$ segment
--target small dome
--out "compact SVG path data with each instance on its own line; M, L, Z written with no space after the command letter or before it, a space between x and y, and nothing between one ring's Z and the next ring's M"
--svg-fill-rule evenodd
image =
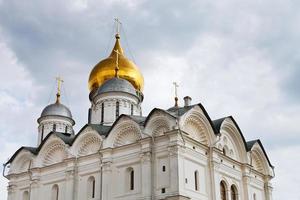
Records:
M101 87L105 82L106 81L115 77L115 72L117 57L117 53L118 55L118 63L119 67L118 76L121 78L125 79L131 83L134 87L138 91L142 92L144 84L144 80L142 75L138 68L132 61L125 57L123 50L120 43L120 37L117 33L116 38L116 42L114 47L109 57L105 59L100 61L93 69L90 74L88 84L91 92L97 88Z
M123 92L128 93L132 95L137 96L137 93L135 89L132 84L128 81L124 79L118 78L116 78L116 77L106 81L97 91L97 94L100 94L108 92Z
M66 117L72 119L72 115L70 110L64 105L58 102L51 104L45 107L42 112L41 115L41 117L50 116L59 116Z

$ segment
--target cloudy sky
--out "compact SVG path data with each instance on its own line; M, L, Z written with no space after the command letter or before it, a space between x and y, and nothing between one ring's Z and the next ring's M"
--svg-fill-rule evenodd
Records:
M77 124L75 128L77 132L87 121L87 111L89 106L87 82L90 71L96 63L107 56L113 44L113 19L118 16L123 24L121 31L122 43L128 57L136 62L143 74L145 81L143 110L145 115L155 107L166 108L173 106L173 81L178 81L180 99L187 95L193 97L193 103L201 102L213 119L233 115L244 133L246 140L261 139L275 168L276 177L273 181L275 200L287 199L292 200L300 200L300 181L299 168L300 134L298 126L300 122L300 49L300 23L299 2L292 0L253 0L249 1L231 0L222 1L218 0L181 1L177 0L152 1L142 0L112 0L108 1L84 0L48 0L40 1L0 0L0 159L3 163L22 145L36 145L37 135L37 119L45 106L54 101L55 76L60 75L65 80L62 101L70 107ZM6 199L6 179L0 178L0 199Z

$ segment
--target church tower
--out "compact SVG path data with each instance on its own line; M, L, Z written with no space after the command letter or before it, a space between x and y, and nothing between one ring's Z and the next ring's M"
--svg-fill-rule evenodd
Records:
M119 116L123 114L130 115L136 115L141 116L142 114L141 104L143 100L143 95L142 91L144 83L143 77L137 66L132 61L125 57L123 50L120 43L120 36L117 25L117 32L115 36L116 41L109 57L99 62L92 70L89 77L89 83L91 107L89 110L89 124L99 124L108 126L112 125Z
M71 112L69 108L63 104L62 104L60 99L61 95L61 87L62 79L58 78L57 79L57 90L56 99L55 103L49 105L44 108L42 112L40 117L37 119L39 125L38 128L38 145L42 144L41 143L47 135L51 132L59 132L69 134L74 134L73 127L75 125L75 121L73 120Z

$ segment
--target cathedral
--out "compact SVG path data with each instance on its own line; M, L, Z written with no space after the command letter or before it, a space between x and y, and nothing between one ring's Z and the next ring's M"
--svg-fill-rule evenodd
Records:
M74 132L73 127L75 123L70 110L61 100L60 84L62 80L58 79L58 88L55 102L45 107L38 118L37 145L33 147L24 146L18 149L10 158L4 166L3 174L8 180L8 200L144 200L272 200L272 189L271 180L274 176L274 169L260 140L246 141L237 123L233 117L229 116L219 119L211 119L204 107L199 103L193 104L190 96L184 97L184 105L180 106L176 95L174 106L166 109L154 108L146 117L142 113L144 79L136 64L127 58L121 46L120 35L118 30L115 36L115 43L110 55L98 63L90 72L88 84L90 105L87 122L78 132Z

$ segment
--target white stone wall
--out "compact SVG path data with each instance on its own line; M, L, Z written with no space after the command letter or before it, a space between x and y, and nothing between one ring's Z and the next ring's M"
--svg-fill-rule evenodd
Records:
M133 107L133 115L137 115L140 116L141 114L141 107L138 99L134 96L129 94L118 92L110 92L112 93L99 95L93 99L91 107L91 123L94 124L112 125L116 119L116 103L119 102L119 115L124 114L131 115L131 104ZM104 113L103 111L104 116L102 116L102 105L104 105Z
M72 122L70 119L64 117L56 116L46 116L48 117L43 117L40 121L38 128L38 146L42 141L50 132L54 131L53 127L54 127L55 124L55 130L56 132L60 132L64 133L73 134L74 132Z

